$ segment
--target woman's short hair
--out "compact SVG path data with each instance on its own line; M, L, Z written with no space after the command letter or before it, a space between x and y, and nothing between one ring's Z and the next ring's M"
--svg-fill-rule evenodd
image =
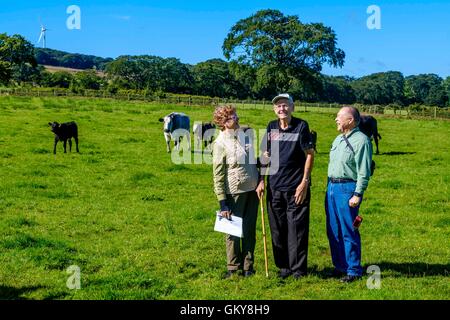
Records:
M236 109L234 106L230 105L225 105L221 106L217 106L215 110L213 116L213 120L216 125L222 130L224 129L225 125L225 124L230 117L232 115L236 113Z

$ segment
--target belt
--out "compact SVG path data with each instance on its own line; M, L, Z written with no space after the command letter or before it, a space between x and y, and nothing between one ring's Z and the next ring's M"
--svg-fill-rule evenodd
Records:
M329 178L329 181L332 183L343 183L356 182L355 180L347 178Z

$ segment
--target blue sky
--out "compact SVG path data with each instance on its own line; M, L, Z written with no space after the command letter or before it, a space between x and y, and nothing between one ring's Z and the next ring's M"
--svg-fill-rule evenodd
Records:
M324 66L323 73L334 75L348 75L357 77L376 72L395 70L407 75L423 73L435 73L443 77L450 76L450 1L437 0L383 1L341 1L318 0L314 1L288 0L230 0L226 2L211 0L207 1L157 0L144 1L138 0L119 1L73 0L10 1L0 0L0 31L11 35L19 32L35 45L39 36L41 20L47 28L47 47L60 50L115 58L124 54L136 55L145 54L179 58L182 62L193 64L213 58L223 58L221 47L225 37L235 22L252 14L261 9L277 9L288 15L298 15L302 22L321 22L333 29L338 36L338 46L346 52L345 66L340 69ZM81 30L69 30L66 26L67 15L66 10L69 5L78 5L81 10ZM381 30L369 30L366 25L368 5L378 5L381 10Z

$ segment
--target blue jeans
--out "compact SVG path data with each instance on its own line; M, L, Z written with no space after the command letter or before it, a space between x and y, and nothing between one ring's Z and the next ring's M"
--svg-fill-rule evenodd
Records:
M354 208L349 206L349 201L353 195L356 186L356 182L335 183L329 182L327 188L325 202L327 233L329 241L333 264L337 270L353 276L362 276L361 257L361 243L359 231L353 228L353 222L359 211L359 206Z

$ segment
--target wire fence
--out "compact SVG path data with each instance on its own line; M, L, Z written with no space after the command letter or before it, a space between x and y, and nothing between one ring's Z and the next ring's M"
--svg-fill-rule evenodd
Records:
M77 92L68 89L60 88L0 88L0 96L21 96L44 97L73 97L96 98L107 98L130 101L143 101L151 103L164 104L170 104L192 106L216 106L222 104L233 104L239 109L272 110L272 103L267 100L243 100L198 96L167 94L163 96L157 96L150 94L127 91L119 91L114 93L101 90L84 90ZM450 108L433 107L421 105L412 105L405 107L401 107L394 105L383 106L381 105L370 105L354 104L362 112L373 114L383 114L410 117L439 118L450 119ZM331 113L335 113L344 105L335 103L314 103L300 102L296 104L296 111Z

